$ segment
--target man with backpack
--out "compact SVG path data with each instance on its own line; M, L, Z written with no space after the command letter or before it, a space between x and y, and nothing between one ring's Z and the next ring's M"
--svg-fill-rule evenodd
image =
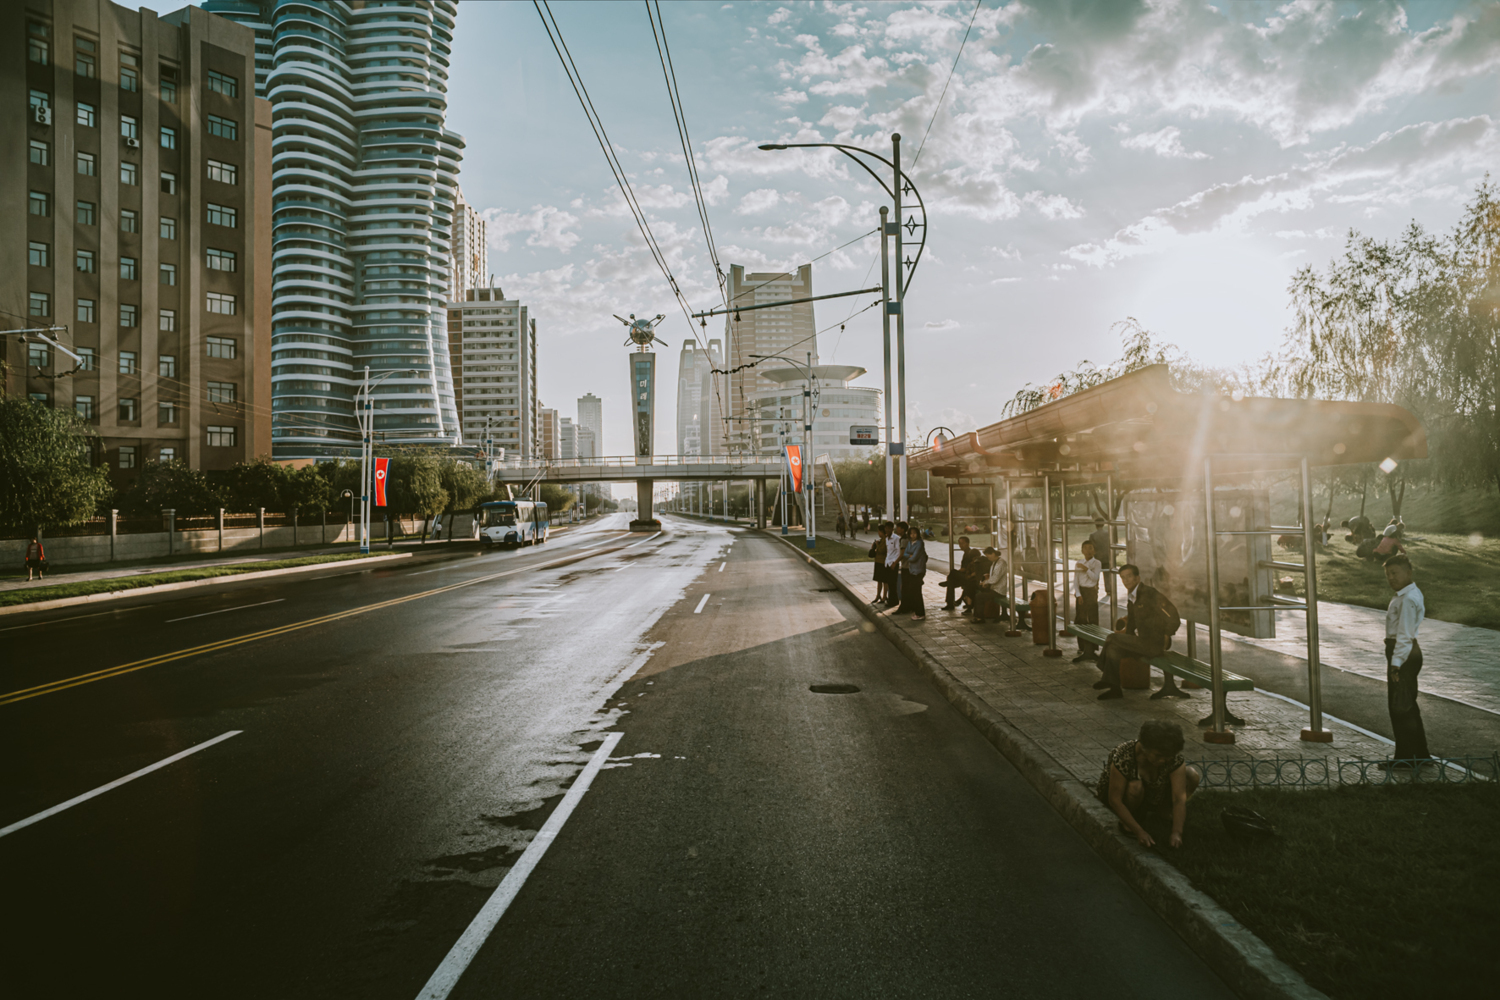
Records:
M1181 619L1174 604L1157 590L1141 582L1139 568L1133 564L1124 564L1119 571L1119 577L1128 594L1127 611L1123 631L1116 630L1105 643L1101 656L1102 679L1093 685L1095 689L1103 689L1098 700L1123 698L1120 676L1120 661L1127 657L1149 660L1159 655L1169 647L1171 638L1181 626Z

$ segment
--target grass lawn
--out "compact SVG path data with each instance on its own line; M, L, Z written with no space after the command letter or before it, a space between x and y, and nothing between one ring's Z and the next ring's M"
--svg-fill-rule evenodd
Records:
M339 562L369 557L353 552L345 554L312 556L282 560L262 561L105 579L0 591L0 606L10 606L87 595L123 591L164 584L237 575L246 573L300 566ZM386 553L371 553L372 557Z
M1336 1000L1482 995L1494 988L1495 896L1500 887L1500 851L1494 833L1500 826L1500 788L1485 785L1349 787L1328 791L1263 790L1201 793L1193 799L1183 849L1161 852L1217 902L1258 935L1315 987ZM1268 841L1242 841L1227 833L1219 818L1224 805L1253 808L1275 823L1279 835Z
M1447 534L1411 532L1424 540L1406 543L1417 583L1424 595L1428 618L1500 630L1500 538ZM1392 596L1380 565L1355 558L1352 546L1339 537L1318 555L1318 585L1320 598L1385 610ZM1277 551L1275 558L1290 562L1301 562L1301 554ZM1302 596L1301 574L1293 574L1297 595Z
M868 553L871 540L851 545L821 535L817 537L815 548L809 553L820 563L839 563L864 562L874 564ZM800 548L805 546L805 537L794 533L788 536L794 540Z

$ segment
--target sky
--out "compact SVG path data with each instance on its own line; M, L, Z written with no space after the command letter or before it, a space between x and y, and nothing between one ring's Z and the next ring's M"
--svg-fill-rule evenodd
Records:
M962 431L993 422L1016 390L1089 360L1103 364L1119 355L1117 323L1130 317L1204 364L1238 366L1281 348L1289 323L1287 282L1299 266L1326 266L1352 229L1385 239L1416 219L1431 229L1448 229L1499 153L1500 2L1290 3L1112 0L956 3L675 2L661 7L721 264L782 271L813 259L817 293L877 285L878 241L868 238L884 196L872 181L827 151L760 152L758 143L838 141L888 154L893 131L903 135L903 158L929 209L930 240L907 299L908 422L913 434L941 425ZM611 314L664 314L657 451L674 450L674 379L678 350L694 334L639 234L531 2L460 2L447 125L466 138L460 184L489 221L490 269L507 294L525 301L538 323L540 398L568 416L586 391L604 398L606 454L630 453L624 331ZM694 311L719 298L644 3L552 2L552 11L675 277ZM882 384L879 311L867 311L838 326L864 298L818 304L821 360L870 368L859 384Z

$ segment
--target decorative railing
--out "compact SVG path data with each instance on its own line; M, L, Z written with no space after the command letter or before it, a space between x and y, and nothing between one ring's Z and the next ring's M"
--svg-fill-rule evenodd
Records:
M1329 758L1211 759L1188 761L1202 773L1200 788L1244 789L1268 787L1317 788L1348 785L1427 784L1460 784L1500 781L1500 752L1485 756L1474 755L1401 762L1395 766L1388 760Z

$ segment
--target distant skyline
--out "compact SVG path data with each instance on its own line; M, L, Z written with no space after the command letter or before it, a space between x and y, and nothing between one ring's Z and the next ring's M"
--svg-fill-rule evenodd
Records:
M662 8L722 263L761 270L796 267L875 226L876 187L824 155L756 150L765 141L840 141L888 152L890 132L901 131L909 159L934 124L911 174L931 209L932 237L908 303L909 426L965 429L994 421L1015 390L1088 359L1103 363L1119 354L1112 324L1129 316L1209 365L1244 364L1280 347L1288 322L1287 282L1295 267L1332 258L1350 228L1387 238L1415 219L1432 229L1448 228L1500 149L1494 110L1500 55L1500 3L1223 4L1113 1L982 4L940 110L932 116L975 4L971 3L666 3ZM591 391L604 398L606 453L627 454L625 339L611 313L663 314L657 439L672 437L676 355L692 333L640 239L531 4L460 4L447 123L467 139L460 183L489 222L490 268L508 295L524 299L538 318L540 397L553 407ZM641 4L553 2L553 12L692 307L705 309L718 299L646 13ZM872 310L820 338L822 360L870 368L859 384L881 385L879 316ZM814 266L819 292L861 287L878 251L869 240L833 254ZM851 305L820 303L817 325L838 324Z

